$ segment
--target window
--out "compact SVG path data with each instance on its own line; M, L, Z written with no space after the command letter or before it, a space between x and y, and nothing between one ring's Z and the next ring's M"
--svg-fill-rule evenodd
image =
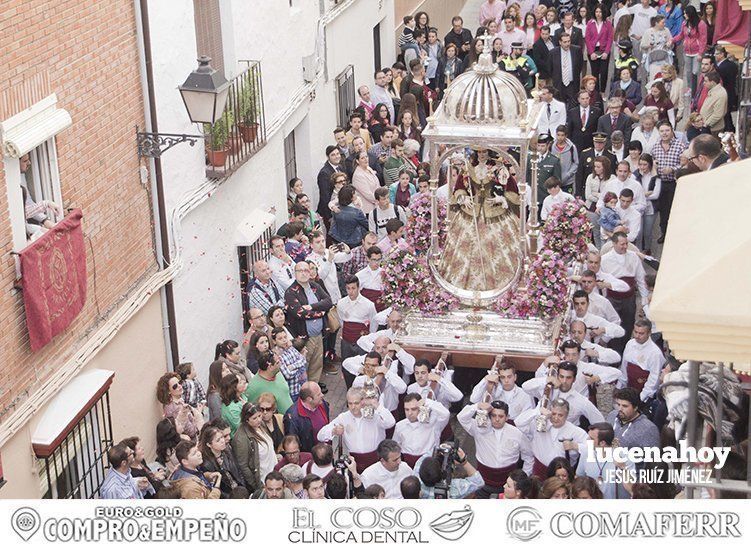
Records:
M293 178L297 177L296 158L295 136L293 131L291 131L284 140L284 153L285 175L285 182L287 182Z
M346 127L349 121L349 116L355 108L356 104L355 98L354 65L349 65L343 72L336 77L337 122L339 126Z
M373 29L374 60L374 71L382 68L381 61L381 25L379 22Z
M240 273L240 285L242 297L243 321L244 331L247 331L250 327L248 315L250 308L249 300L247 296L248 286L253 278L253 264L258 261L267 260L270 254L269 243L270 239L276 232L273 224L264 230L258 239L249 246L240 246L237 248Z
M114 372L98 369L77 377L54 398L34 433L31 444L38 461L41 498L62 499L72 498L83 499L96 498L107 473L107 452L113 444L112 423L110 409L109 390L114 376ZM71 414L80 414L71 420Z

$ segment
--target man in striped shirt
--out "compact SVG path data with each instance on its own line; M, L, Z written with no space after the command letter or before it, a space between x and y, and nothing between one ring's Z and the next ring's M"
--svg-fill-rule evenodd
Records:
M296 402L299 396L301 387L307 380L307 362L305 358L292 344L288 334L285 329L281 327L277 327L272 330L271 335L274 342L276 352L281 360L280 371L286 380L289 387L290 396L293 402Z
M101 499L143 499L146 491L155 492L149 481L145 478L136 479L131 476L130 463L135 453L129 448L119 444L112 447L108 452L108 460L111 467L100 488L99 494Z

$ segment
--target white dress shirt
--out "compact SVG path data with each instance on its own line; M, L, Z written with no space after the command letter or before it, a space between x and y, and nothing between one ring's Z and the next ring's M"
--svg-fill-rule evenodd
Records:
M538 133L543 134L547 133L554 136L556 130L559 125L566 125L567 115L565 105L561 102L554 99L550 103L550 111L548 108L548 103L542 102L542 112L539 119L538 128ZM548 117L548 110L550 115Z
M397 470L392 472L387 470L380 460L363 471L361 478L364 487L374 484L378 484L385 489L385 499L402 499L400 484L402 480L412 475L414 473L407 463L401 462Z
M396 334L391 328L383 330L377 331L368 335L361 336L358 340L357 345L366 352L373 350L374 344L378 337L383 336L387 336L392 342L395 338ZM400 348L396 353L395 356L403 366L405 374L409 375L414 372L414 365L416 361L415 357L404 350Z
M521 414L515 423L526 435L531 440L533 456L546 466L556 457L566 457L563 445L563 440L570 440L578 444L579 451L571 450L569 456L571 466L575 465L580 453L586 453L586 446L589 436L584 430L568 421L560 428L555 428L548 422L546 432L537 432L535 424L536 417L540 413L536 407Z
M571 315L571 319L576 320L583 321L588 329L601 327L605 329L605 333L601 336L593 337L592 341L596 343L601 340L606 343L615 338L622 338L625 334L625 330L618 324L606 320L606 319L588 311L584 316L578 316L575 311L572 310Z
M589 294L589 309L590 313L600 316L612 323L619 325L621 324L621 319L610 301L605 297L593 290L593 292Z
M580 359L580 364L584 362L595 362L599 364L612 365L620 363L621 358L617 351L585 340L581 345L582 349ZM589 356L585 353L587 349L591 349L597 351L597 361L591 361Z
M434 449L439 443L441 433L450 417L448 409L438 402L425 398L425 403L430 409L430 418L428 422L422 423L418 421L412 422L405 418L396 423L393 438L402 447L402 451L411 455L421 456L427 454L432 454Z
M637 287L642 299L647 300L649 292L646 285L644 267L639 257L633 251L626 251L623 255L619 254L614 250L612 250L602 256L601 263L601 270L619 278L626 277L631 277L635 278Z
M512 420L524 411L533 407L534 402L531 396L516 384L512 390L505 391L500 383L494 389L491 395L491 401L499 400L505 402L509 407L508 418ZM470 402L474 404L482 402L487 390L487 381L484 377L473 389L470 395Z
M642 215L634 208L633 204L626 209L622 208L620 204L616 207L616 211L621 219L623 225L629 229L627 235L629 242L634 243L639 237L641 231Z
M494 429L489 421L486 427L478 427L474 416L477 410L477 404L471 404L464 407L457 416L457 420L467 432L471 436L475 439L476 457L479 462L488 467L495 468L502 468L516 463L520 457L523 461L523 470L531 475L533 464L533 451L528 437L516 426L506 423L499 429Z
M429 382L425 386L421 386L416 382L409 385L407 389L407 393L418 393L424 398L428 398L428 393L433 391L434 399L448 409L451 403L463 400L463 393L453 384L452 379L454 370L446 370L438 383L436 391L432 389Z
M654 396L657 391L661 371L665 363L665 358L662 352L656 344L649 337L644 344L640 344L633 338L626 344L621 365L621 377L619 385L623 387L627 386L628 380L627 369L629 363L634 364L649 372L649 377L645 383L640 395L642 402Z
M289 264L286 263L280 259L273 255L271 255L267 261L272 273L272 277L276 284L280 287L282 292L286 291L292 284L295 280L295 275L294 270L295 262L291 260Z
M383 287L380 267L373 271L369 266L367 266L355 274L359 281L361 289L369 289L378 291L382 291Z
M575 200L574 196L565 191L561 190L555 195L549 195L544 199L540 216L541 220L545 221L552 210L552 207L557 204L571 200Z
M587 362L581 362L577 364L577 375L571 389L577 392L588 399L588 385L586 381L587 374L598 376L602 383L610 383L620 380L620 369ZM544 363L536 370L535 377L526 381L522 386L523 390L530 396L540 398L546 384L548 371L547 367Z
M340 321L344 322L361 323L369 325L371 334L377 331L378 325L376 318L377 314L375 306L372 301L359 294L354 301L348 296L339 299L336 305Z
M626 188L631 189L634 195L631 207L635 208L642 215L646 207L646 199L642 185L632 175L624 182L614 176L603 186L596 207L597 211L600 211L604 205L604 197L607 192L613 192L616 196L620 196L621 191Z
M627 292L630 288L626 282L607 272L601 270L596 273L596 280L604 282L609 283L611 286L610 290L617 292ZM597 286L595 289L598 293L602 295L602 294Z
M341 298L341 293L339 285L337 269L335 264L347 262L352 258L351 253L341 251L334 253L333 258L329 259L327 250L323 256L315 252L311 252L306 258L307 261L311 261L316 265L318 272L323 284L331 298L333 305Z
M387 410L392 411L397 409L399 402L399 395L406 392L407 385L398 374L396 370L397 366L393 361L381 383L382 390L381 393L382 404ZM354 378L353 387L364 387L368 377L362 374Z
M379 404L372 419L367 419L361 416L356 418L349 410L340 414L329 423L320 429L317 436L318 440L324 442L331 441L333 437L333 430L336 425L344 426L343 443L347 451L358 453L370 453L376 451L378 444L386 437L386 430L394 426L395 420L391 412Z
M551 394L551 400L561 399L566 400L569 404L569 412L566 420L578 426L580 419L583 415L591 423L595 423L604 421L603 415L592 402L588 399L588 389L585 394L577 390L575 382L571 389L566 392L562 392L558 389L554 389ZM541 397L543 393L546 382L546 378L533 378L523 384L524 389L534 396ZM584 370L580 370L576 376L583 375ZM610 370L618 370L617 368L601 367Z

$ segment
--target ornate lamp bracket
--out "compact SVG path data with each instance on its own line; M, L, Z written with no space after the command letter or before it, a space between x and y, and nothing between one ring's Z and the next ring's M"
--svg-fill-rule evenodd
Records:
M178 144L184 142L188 142L193 147L196 142L204 140L205 136L199 135L162 133L140 132L136 126L137 144L137 150L139 157L159 158L164 152Z

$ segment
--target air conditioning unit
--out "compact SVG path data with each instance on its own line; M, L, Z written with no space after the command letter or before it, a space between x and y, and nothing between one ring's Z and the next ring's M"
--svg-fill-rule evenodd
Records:
M303 72L303 77L306 83L310 83L315 79L317 66L318 62L318 58L316 54L312 54L302 58Z

